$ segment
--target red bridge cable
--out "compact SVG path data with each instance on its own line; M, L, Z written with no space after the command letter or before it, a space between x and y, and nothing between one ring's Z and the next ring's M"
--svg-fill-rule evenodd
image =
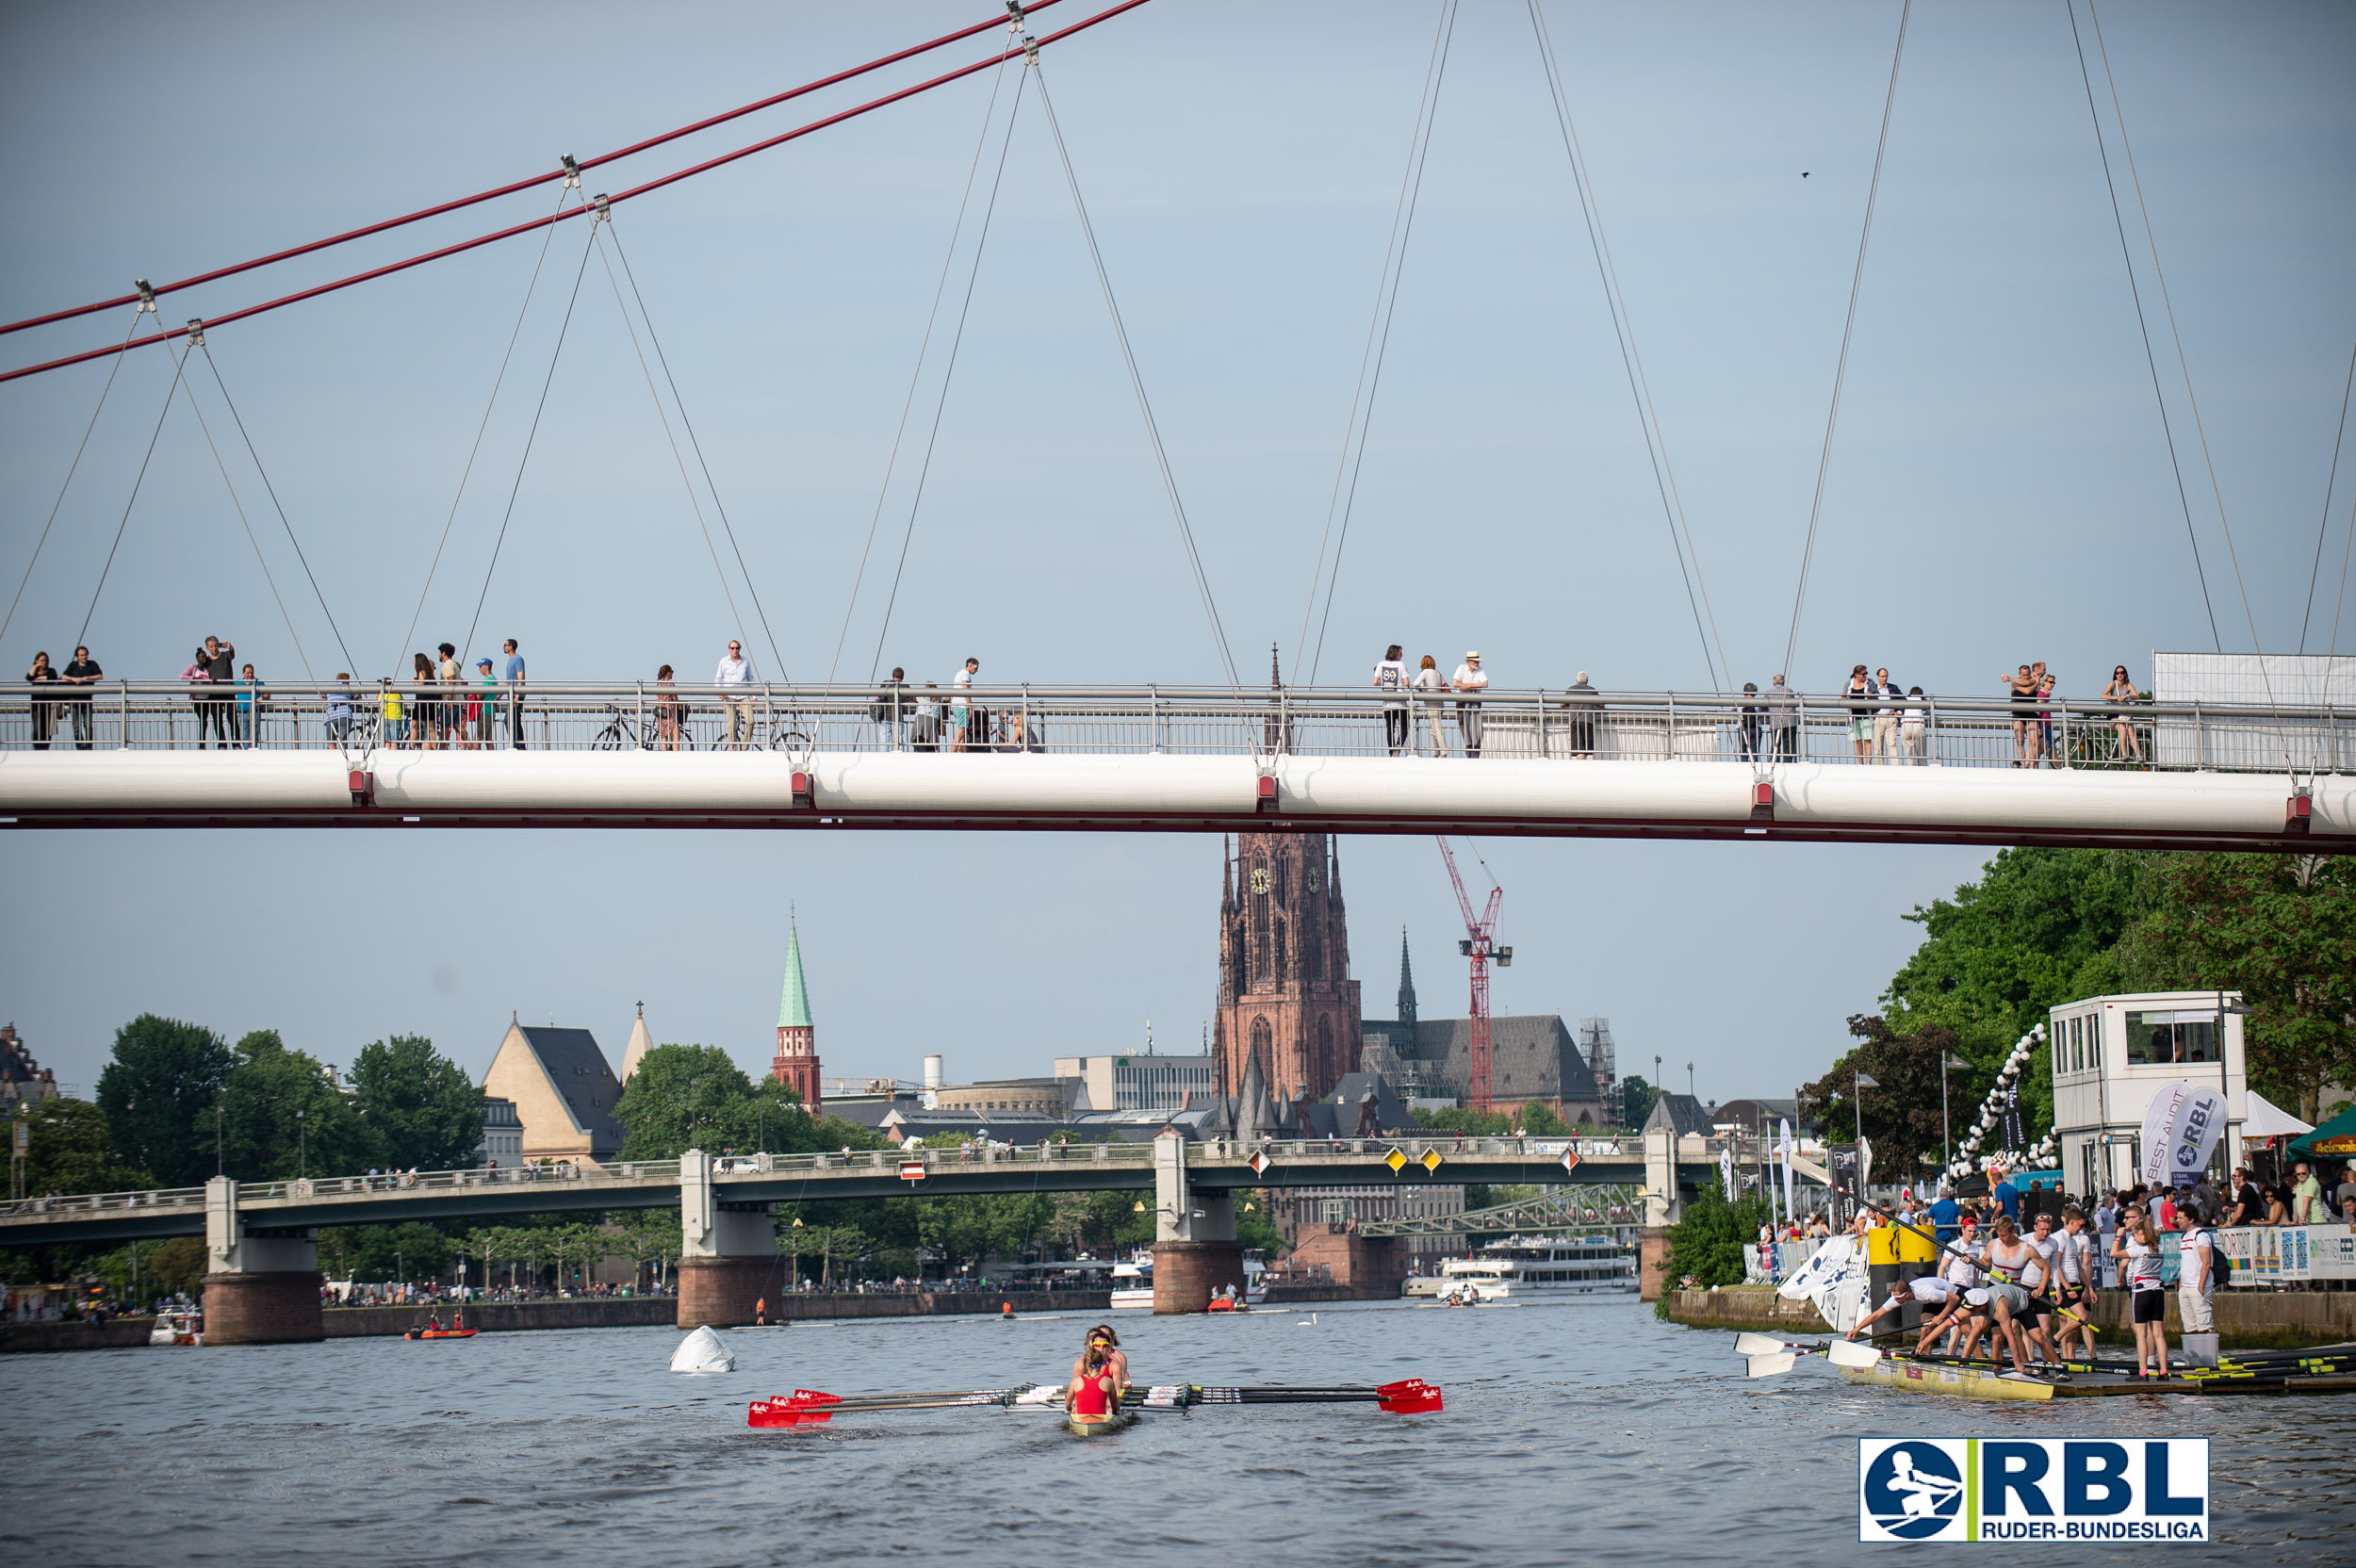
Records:
M609 205L634 198L988 69L1025 52L1019 46L763 140L609 196ZM205 319L205 327L210 329L388 275L583 215L589 207L570 207L549 217L534 220L249 307ZM109 355L187 334L186 327L0 373L0 384ZM1148 0L1126 0L1069 27L1036 39L1040 48L1145 4Z
M689 136L1006 24L1003 15L609 153L578 161L579 169L585 171ZM313 253L527 189L565 176L567 171L559 169L296 247L153 287L159 296ZM0 335L137 302L140 296L136 293L0 325ZM1060 0L1035 0L1025 10L1036 11Z

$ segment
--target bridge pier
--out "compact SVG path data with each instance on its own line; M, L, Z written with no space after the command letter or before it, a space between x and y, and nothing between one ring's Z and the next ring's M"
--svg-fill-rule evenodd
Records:
M315 1228L259 1229L247 1226L238 1214L237 1183L222 1176L207 1182L205 1200L209 1269L203 1281L205 1341L208 1346L321 1341L324 1336L319 1296L322 1281L318 1264Z
M710 1154L691 1149L679 1160L683 1248L677 1272L679 1286L677 1323L681 1328L734 1326L751 1322L757 1301L782 1291L773 1202L723 1202L715 1197Z
M1644 1134L1644 1222L1639 1233L1640 1300L1659 1300L1666 1287L1668 1261L1667 1228L1681 1219L1682 1206L1679 1195L1675 1129L1665 1126Z
M1195 1192L1186 1177L1186 1139L1173 1129L1157 1136L1153 1145L1155 1178L1156 1234L1153 1250L1153 1310L1158 1315L1206 1312L1212 1292L1232 1285L1239 1295L1245 1286L1240 1243L1236 1238L1235 1200L1232 1192Z

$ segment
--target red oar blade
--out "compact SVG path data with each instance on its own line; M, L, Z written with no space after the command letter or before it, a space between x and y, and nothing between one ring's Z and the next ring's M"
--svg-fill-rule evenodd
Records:
M1382 1385L1377 1389L1379 1409L1401 1414L1443 1411L1443 1391L1436 1385L1428 1384L1420 1378Z
M756 1428L789 1428L806 1424L823 1424L830 1418L827 1408L842 1403L841 1396L821 1391L798 1389L790 1396L753 1400L748 1409L748 1426Z

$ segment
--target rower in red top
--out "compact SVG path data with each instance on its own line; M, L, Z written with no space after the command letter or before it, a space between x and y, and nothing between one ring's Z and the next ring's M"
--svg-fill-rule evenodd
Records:
M1116 1391L1127 1388L1130 1381L1128 1363L1124 1352L1120 1349L1116 1332L1109 1325L1100 1324L1089 1329L1085 1337L1084 1350L1075 1361L1072 1375L1075 1380L1083 1376L1090 1354L1101 1351L1112 1373Z
M1107 1348L1092 1339L1081 1359L1081 1364L1067 1391L1067 1413L1075 1416L1102 1418L1117 1413L1119 1389Z

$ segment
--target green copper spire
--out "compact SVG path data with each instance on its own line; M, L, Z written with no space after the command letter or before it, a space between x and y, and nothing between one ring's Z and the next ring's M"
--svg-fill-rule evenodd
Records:
M778 1022L779 1027L812 1027L812 1023L799 944L797 924L790 924L789 950Z

